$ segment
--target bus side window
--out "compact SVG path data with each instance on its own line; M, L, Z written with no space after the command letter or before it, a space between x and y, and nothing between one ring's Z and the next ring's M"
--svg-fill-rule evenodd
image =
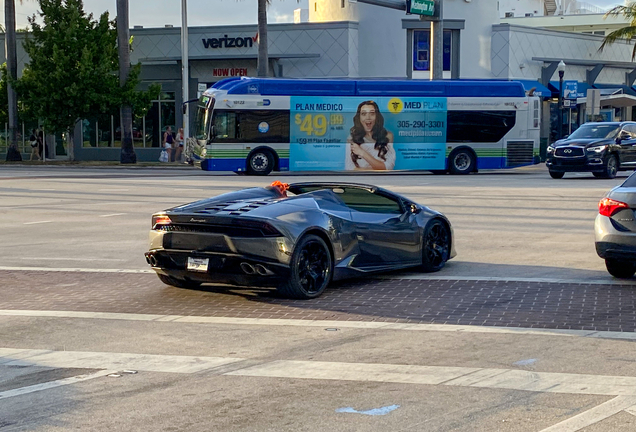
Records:
M247 110L243 111L238 111L239 132L237 138L239 142L250 143L289 143L289 120L290 112L287 110Z
M237 135L237 131L236 112L232 111L214 111L214 135L213 140L217 142L221 142L225 141L230 142L235 142Z
M499 141L515 126L516 120L516 111L448 111L447 142L477 142L494 143Z

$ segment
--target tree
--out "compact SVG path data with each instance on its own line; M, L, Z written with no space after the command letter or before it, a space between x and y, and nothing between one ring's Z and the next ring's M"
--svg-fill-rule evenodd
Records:
M636 2L630 2L629 4L614 7L606 13L604 17L617 17L622 16L628 20L630 24L627 26L614 31L605 36L601 45L598 51L603 51L603 49L619 40L624 40L628 42L634 37L636 36ZM636 45L635 43L632 53L632 62L636 57Z
M267 7L269 4L269 0L258 0L258 49L257 72L258 77L267 77L269 74L268 44L267 29Z
M17 143L18 118L17 117L17 94L11 81L17 79L16 32L15 9L15 0L5 0L5 25L6 29L5 36L5 50L7 61L7 66L8 74L10 78L7 86L8 108L9 138L10 142L6 156L6 161L21 161L22 159Z
M70 139L69 159L74 160L73 147L74 131L77 121L115 112L125 103L140 110L148 109L152 94L134 91L138 83L139 67L131 69L126 81L120 87L117 41L117 33L114 22L109 20L108 12L103 13L98 20L93 20L93 15L85 13L82 0L39 0L41 10L38 14L44 22L39 25L34 16L29 19L32 29L32 35L26 38L24 45L30 60L16 86L25 104L44 124L46 130L58 132L67 131ZM148 107L140 106L147 101ZM153 92L159 94L155 85Z

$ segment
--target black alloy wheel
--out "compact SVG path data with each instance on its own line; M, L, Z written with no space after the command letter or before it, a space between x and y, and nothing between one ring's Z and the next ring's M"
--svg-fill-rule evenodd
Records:
M553 171L549 171L551 178L556 179L561 179L563 178L565 173L563 172Z
M603 178L612 179L616 177L618 169L618 161L615 155L611 154L613 155L609 155L605 163L604 170L602 174Z
M188 280L180 279L160 274L157 274L160 280L165 284L176 287L181 288L191 288L189 289L197 288L202 284L199 282Z
M613 276L617 278L626 279L631 278L636 272L636 263L632 262L606 258L605 261L608 272Z
M461 149L451 153L449 157L449 172L452 174L468 174L474 170L475 164L475 159L473 155L469 150L465 149Z
M425 229L422 247L422 270L425 272L435 272L441 270L444 266L450 255L451 240L449 230L445 223L438 219L432 219L427 225Z
M297 299L310 299L315 298L321 295L331 280L332 272L332 258L328 247L324 240L318 236L310 234L302 237L298 242L294 250L290 264L290 278L277 288L284 296Z
M251 175L267 175L273 170L275 162L274 157L270 151L265 149L254 151L249 157L247 163L247 173Z

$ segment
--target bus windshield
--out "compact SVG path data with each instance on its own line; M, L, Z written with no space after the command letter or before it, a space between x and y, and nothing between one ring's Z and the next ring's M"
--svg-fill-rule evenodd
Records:
M212 111L214 104L214 98L204 95L197 106L197 108L194 125L193 136L197 140L207 141L209 137L210 123Z

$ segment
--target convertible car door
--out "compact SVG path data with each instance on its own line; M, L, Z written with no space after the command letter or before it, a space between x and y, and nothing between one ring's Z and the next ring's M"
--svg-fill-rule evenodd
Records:
M419 264L421 260L420 243L420 231L413 214L402 207L400 203L392 198L370 193L363 204L353 204L349 205L352 211L351 216L355 227L360 256L355 262L356 267L399 267Z

